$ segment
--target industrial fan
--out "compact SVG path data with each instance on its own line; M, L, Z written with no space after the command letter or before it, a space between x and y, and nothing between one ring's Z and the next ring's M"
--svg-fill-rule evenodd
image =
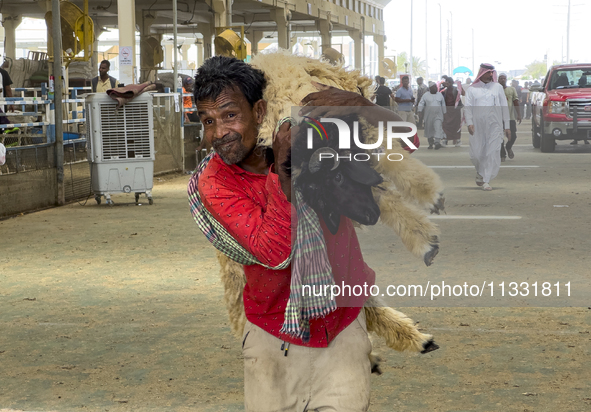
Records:
M244 40L244 28L241 26L241 35L239 35L234 31L230 29L226 29L216 36L214 40L215 50L216 55L233 56L241 60L245 60L247 57L247 51L246 44Z
M67 1L60 1L60 12L63 55L67 65L72 61L89 61L92 55L95 38L93 21L88 14L88 0L85 0L85 13L76 5ZM53 27L52 16L52 12L48 11L45 15L45 20L48 28L49 36L49 44L52 40L51 35ZM83 52L83 56L78 56L79 52Z
M164 59L163 49L159 41L153 37L149 37L141 41L141 69L157 69Z
M380 68L380 76L384 77L385 78L392 78L396 76L397 70L395 61L395 57L394 56L394 60L387 58L384 59Z
M322 57L333 65L343 64L344 60L344 55L332 47L328 47L323 50Z

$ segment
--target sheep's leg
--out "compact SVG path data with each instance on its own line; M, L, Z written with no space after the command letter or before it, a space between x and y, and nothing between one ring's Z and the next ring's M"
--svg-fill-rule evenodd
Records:
M434 343L432 335L421 333L417 328L411 319L402 313L388 307L385 307L381 301L375 297L371 297L366 303L364 308L365 312L368 332L374 332L379 336L385 339L387 346L395 350L400 351L408 350L425 353L438 349L438 345Z
M239 338L242 336L246 320L242 295L246 281L243 266L232 260L222 253L217 250L217 256L220 267L220 272L222 283L224 287L224 301L228 314L231 329L233 334Z
M438 237L439 232L437 226L429 220L425 214L405 202L400 193L392 189L385 191L381 191L374 189L374 194L378 199L378 204L381 212L380 219L383 223L392 228L401 239L406 248L416 256L422 258L427 266L431 265L439 250Z
M375 167L376 171L384 175L395 184L396 188L402 193L405 198L410 199L416 202L422 207L434 213L439 214L444 208L443 185L438 175L417 159L407 156L401 161L389 161L384 157ZM398 153L394 145L392 150L386 150L386 153Z
M444 210L443 185L438 175L418 160L411 157L402 147L398 139L391 139L391 149L386 149L384 154L379 156L380 161L373 165L376 170L392 181L405 198L419 204L419 206L437 214ZM366 125L367 129L365 134L369 143L375 143L379 132L374 127ZM402 154L404 158L400 161L391 161L386 156L390 154ZM391 158L398 159L395 155Z

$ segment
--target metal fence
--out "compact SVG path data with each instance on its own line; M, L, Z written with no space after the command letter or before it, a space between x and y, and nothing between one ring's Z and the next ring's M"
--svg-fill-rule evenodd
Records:
M90 167L87 158L86 108L83 93L88 92L90 88L71 88L69 98L62 101L64 117L63 121L63 147L57 147L55 141L55 116L52 101L47 98L47 91L45 87L39 88L18 88L14 90L15 97L0 99L0 105L17 111L0 114L4 119L8 118L11 123L0 124L0 142L7 147L6 164L0 167L0 218L59 204L58 193L58 168L56 164L57 150L63 150L63 190L65 203L92 196ZM160 173L184 170L183 118L182 97L177 93L154 93L154 122L156 158L154 168L155 173Z

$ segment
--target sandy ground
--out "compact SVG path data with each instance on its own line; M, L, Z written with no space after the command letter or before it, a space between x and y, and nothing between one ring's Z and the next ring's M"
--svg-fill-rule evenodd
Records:
M186 194L187 175L170 175L155 179L154 205L134 206L133 195L115 195L115 206L97 205L91 198L86 205L74 204L0 221L0 409L33 411L138 411L243 411L241 344L230 334L214 252L191 219ZM574 299L555 303L564 307L550 307L541 299L514 301L497 297L474 302L439 299L435 302L388 299L420 324L423 330L434 334L442 349L426 355L396 353L377 342L376 348L383 358L384 375L372 377L372 411L591 411L590 332L588 238L589 183L591 150L562 143L556 154L542 154L530 147L526 124L522 126L515 159L502 165L539 165L536 169L503 168L491 194L475 189L472 169L436 169L445 182L449 215L520 215L521 220L438 220L442 231L441 253L429 269L403 249L399 240L381 227L359 233L367 261L376 269L380 285L440 281L462 283L473 279L572 282ZM417 156L429 165L469 165L466 146L435 151L420 150Z

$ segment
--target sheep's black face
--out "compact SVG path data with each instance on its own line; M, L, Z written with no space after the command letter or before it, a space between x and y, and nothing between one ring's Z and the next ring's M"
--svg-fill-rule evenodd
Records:
M358 149L339 149L339 130L333 123L327 122L322 124L326 132L326 138L322 138L317 132L313 134L313 147L308 149L307 127L296 128L292 138L292 149L288 160L284 166L291 172L293 167L299 172L294 183L297 189L301 191L304 199L323 220L332 234L337 234L341 216L345 216L364 225L375 225L380 217L380 210L373 197L371 188L382 183L382 176L371 168L368 161L355 160L355 154L362 152ZM342 118L349 126L349 130L353 130L353 122L360 120L353 114ZM360 140L365 141L363 134Z
M382 180L381 176L365 162L340 160L339 165L336 169L330 170L332 162L328 159L323 159L324 164L315 174L308 171L301 174L298 179L298 186L302 191L303 198L323 220L332 234L337 233L341 217L343 215L364 225L375 225L380 217L380 210L373 197L371 187L380 184Z

